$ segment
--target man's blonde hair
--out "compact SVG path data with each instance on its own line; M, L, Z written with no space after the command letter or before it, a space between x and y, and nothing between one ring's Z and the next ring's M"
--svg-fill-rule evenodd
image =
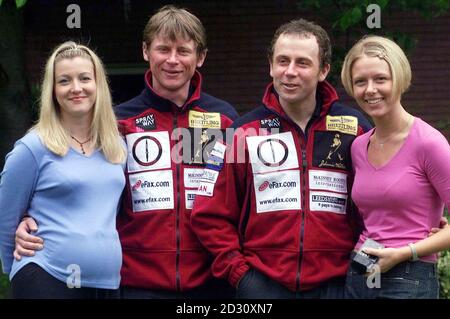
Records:
M176 7L172 5L168 5L161 8L150 18L145 27L143 33L143 41L149 46L155 37L158 36L166 37L173 41L180 37L184 39L192 39L196 45L197 49L197 56L203 53L207 50L206 35L205 30L200 20L194 15L185 9Z

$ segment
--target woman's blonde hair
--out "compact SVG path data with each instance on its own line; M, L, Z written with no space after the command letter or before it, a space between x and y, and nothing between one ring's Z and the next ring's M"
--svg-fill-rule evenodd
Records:
M350 49L346 56L342 67L341 76L342 83L347 93L353 97L352 70L353 65L356 60L364 56L373 57L377 57L386 61L389 66L391 72L393 88L392 88L393 97L399 97L409 88L411 81L411 68L408 60L402 49L394 42L387 38L379 36L370 35L362 38Z
M69 149L70 133L62 126L60 106L56 101L54 93L55 77L54 78L55 64L64 59L72 59L76 57L82 57L88 59L93 63L96 83L96 97L91 128L91 137L95 147L100 149L108 161L115 164L124 162L126 157L124 149L120 141L120 137L115 116L112 107L112 100L104 68L102 63L98 56L89 48L71 41L58 45L49 58L46 64L40 101L40 114L38 122L32 129L36 129L42 141L47 148L54 153L60 156L65 156Z

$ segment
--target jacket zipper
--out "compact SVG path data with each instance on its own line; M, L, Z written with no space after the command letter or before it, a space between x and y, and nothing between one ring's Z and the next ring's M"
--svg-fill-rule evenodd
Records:
M299 244L299 248L298 267L296 277L296 291L300 291L300 284L301 266L303 255L304 243L303 245L304 233L305 218L306 196L306 180L305 176L307 168L307 164L306 149L308 142L308 130L317 119L316 117L312 117L307 124L305 128L305 132L291 119L278 113L271 109L268 109L273 113L281 118L283 118L293 126L300 136L302 136L305 142L302 148L302 163L301 186L302 186L301 193L302 198L301 203L301 219Z
M305 218L306 184L305 186L306 181L305 176L307 167L306 148L308 136L307 132L310 127L312 123L311 118L305 129L305 132L293 121L290 118L282 116L276 112L272 111L272 112L283 118L293 126L298 133L299 136L303 136L305 142L303 147L301 146L302 159L301 180L301 206L300 210L301 216L301 223L299 232L300 234L299 242L299 246L298 267L296 277L296 291L300 291L300 284L301 266L303 254L303 245Z
M302 148L302 170L301 183L302 187L301 194L302 198L301 203L301 219L300 234L299 253L298 264L299 266L297 270L296 283L296 291L299 291L300 287L300 278L301 266L303 254L304 231L305 217L305 210L306 190L305 192L306 187L305 183L306 181L305 176L307 165L306 152L305 148Z
M179 293L181 290L180 265L180 231L179 227L180 223L180 215L179 211L180 203L180 163L176 163L176 179L177 187L176 192L177 200L175 213L176 215L176 289ZM178 125L177 120L178 112L174 112L173 123L173 130L176 130Z

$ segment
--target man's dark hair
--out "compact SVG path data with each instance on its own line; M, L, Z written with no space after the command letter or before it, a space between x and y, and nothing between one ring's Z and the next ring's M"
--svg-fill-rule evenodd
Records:
M310 38L312 34L316 39L318 44L319 50L319 60L321 69L325 64L331 64L331 43L328 35L326 31L321 27L313 22L302 19L296 19L298 20L293 20L280 26L275 33L268 51L268 56L271 62L272 61L274 52L274 47L276 42L281 35L286 34L296 34L303 37Z

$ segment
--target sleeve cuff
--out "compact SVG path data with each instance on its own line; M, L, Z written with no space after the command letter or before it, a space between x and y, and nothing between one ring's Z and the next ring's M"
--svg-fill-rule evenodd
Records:
M236 287L239 281L245 274L249 269L250 268L248 264L245 263L235 269L231 274L229 278L229 280L230 284L234 287Z

